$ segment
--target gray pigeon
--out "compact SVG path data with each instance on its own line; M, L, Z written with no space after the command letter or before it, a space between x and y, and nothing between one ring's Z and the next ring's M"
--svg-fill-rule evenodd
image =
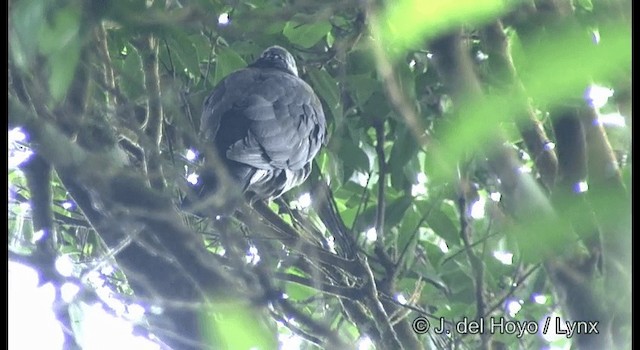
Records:
M310 86L298 76L298 72L294 58L287 50L279 46L272 46L265 50L258 59L246 68L237 71L224 78L214 89L204 102L200 128L201 139L208 145L213 144L232 177L245 193L249 193L251 200L277 198L292 188L304 182L311 172L312 161L326 140L326 122L320 101ZM217 189L215 172L206 170L201 175L200 194L205 195Z

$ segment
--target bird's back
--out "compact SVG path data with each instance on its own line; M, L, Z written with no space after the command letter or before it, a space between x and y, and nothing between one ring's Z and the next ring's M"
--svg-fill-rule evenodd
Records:
M310 172L312 160L326 139L326 122L319 99L308 84L296 76L280 69L250 67L232 73L220 82L205 101L202 115L200 133L206 144L214 145L218 155L225 164L227 169L243 190L252 192L259 198L275 198L304 181ZM205 176L205 181L213 181Z

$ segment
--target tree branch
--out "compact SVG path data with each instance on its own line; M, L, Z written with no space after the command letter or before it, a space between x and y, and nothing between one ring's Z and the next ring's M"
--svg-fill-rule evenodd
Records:
M376 139L376 151L378 160L379 168L376 216L375 228L376 230L376 241L375 252L381 263L384 267L387 273L387 278L390 285L392 285L397 269L395 264L392 259L387 253L384 241L385 198L385 192L387 169L386 158L384 152L384 122L375 123Z
M368 263L366 256L360 253L360 260L362 261L368 275L368 280L365 288L366 294L364 302L368 309L371 313L377 328L381 336L380 343L381 348L388 349L405 349L399 340L396 332L390 322L390 320L378 296L378 292L376 284L376 280L372 270Z
M518 77L510 52L509 44L501 21L496 21L483 29L484 43L488 51L493 75L499 79L503 85L500 90L504 92L515 89L515 95L523 97L520 103L523 115L516 123L527 148L532 156L547 190L553 188L557 170L558 161L552 147L549 147L550 142L541 124L537 119L532 105L526 98L526 92Z
M146 132L150 139L150 144L145 148L147 159L149 179L152 188L160 190L164 189L166 185L163 174L160 155L160 147L164 120L161 97L158 55L159 46L158 41L154 36L150 35L133 42L141 57L145 88L147 95L147 104L145 122L142 127Z
M484 262L477 256L473 250L470 238L470 229L467 217L467 204L464 189L459 192L458 198L458 210L460 219L460 233L468 260L474 275L475 296L476 306L476 319L480 320L486 312L486 302L484 294ZM482 342L482 349L486 350L490 349L490 343L491 333L484 333L480 335ZM461 187L468 186L468 179L463 179L459 179L462 182Z
M117 247L130 238L132 243L124 245L116 257L119 264L125 271L131 272L129 282L137 295L162 303L153 296L162 296L162 300L181 300L208 303L212 295L225 295L238 297L256 292L240 291L235 285L232 278L209 257L210 253L205 249L201 238L182 226L182 221L173 210L173 205L170 199L151 190L140 177L125 170L126 159L116 149L102 154L90 154L70 141L49 123L32 117L10 98L9 108L12 122L22 126L30 135L35 151L53 165L63 183L93 227L110 247ZM163 316L173 322L173 330L157 334L173 347L189 348L195 344L182 343L184 339L194 339L196 344L201 337L199 329L199 310L187 310L166 306ZM171 338L172 333L179 334L181 338ZM159 326L155 328L160 332L166 326ZM118 220L119 225L113 225L113 219ZM153 324L160 324L150 316ZM138 232L135 236L131 236L132 231ZM134 274L143 278L133 278Z

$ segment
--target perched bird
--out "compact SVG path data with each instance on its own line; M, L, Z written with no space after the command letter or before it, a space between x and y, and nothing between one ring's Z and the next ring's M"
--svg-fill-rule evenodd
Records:
M213 145L219 157L238 186L254 200L276 198L306 180L310 173L313 159L327 139L326 122L320 101L310 86L300 78L294 58L287 50L279 46L272 46L265 50L258 59L247 67L225 77L214 89L204 102L200 128L200 137L206 145ZM205 195L216 190L216 172L205 169L201 175L200 195Z

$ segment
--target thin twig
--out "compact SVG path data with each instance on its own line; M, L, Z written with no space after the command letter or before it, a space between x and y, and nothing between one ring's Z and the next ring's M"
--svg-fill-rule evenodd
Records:
M474 275L475 296L476 302L476 318L480 319L481 315L485 315L486 303L484 293L484 265L482 261L475 253L471 247L470 233L470 229L466 213L467 206L464 187L468 186L467 179L463 178L460 179L462 188L458 196L458 208L460 220L460 233L468 260ZM489 349L490 332L485 334L481 334L482 345L482 349Z
M296 283L312 288L316 289L324 293L332 295L343 298L357 299L361 292L358 288L348 287L343 287L327 284L318 283L317 281L299 276L291 274L283 273L275 273L273 277L283 280Z
M391 323L388 315L378 296L379 295L374 274L364 254L360 254L360 260L362 261L368 276L368 282L365 288L366 296L364 302L371 313L375 323L381 335L382 348L389 349L404 349Z
M386 159L384 151L384 123L378 123L375 125L376 137L376 144L375 148L377 153L379 172L378 185L376 219L375 228L377 237L375 251L377 256L387 272L389 282L393 280L397 271L396 265L391 257L387 254L384 243L384 233L385 201L385 192L387 168Z
M144 76L145 89L148 97L145 123L142 127L151 140L150 144L145 149L148 165L149 180L152 188L159 189L165 189L166 185L163 175L159 149L161 144L164 118L161 97L159 69L158 54L159 50L158 39L150 35L132 43L137 48L141 58Z

